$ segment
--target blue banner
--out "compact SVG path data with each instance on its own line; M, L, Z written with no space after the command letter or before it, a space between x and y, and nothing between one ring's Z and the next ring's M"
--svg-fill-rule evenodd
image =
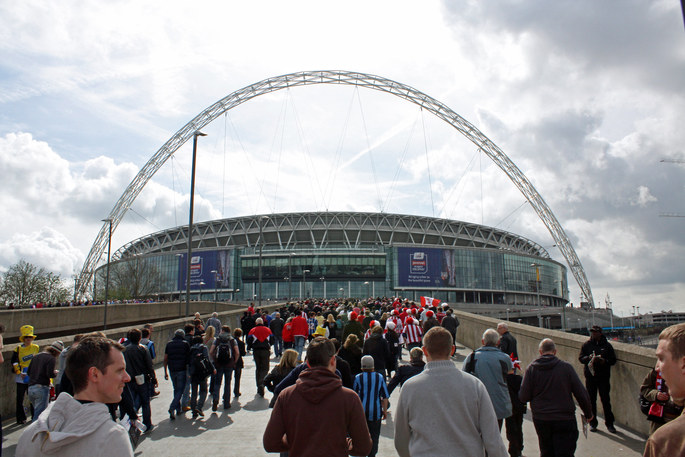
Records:
M209 290L217 288L225 288L229 278L228 269L230 262L230 257L228 251L203 251L203 252L192 253L190 265L190 290ZM178 278L179 290L186 290L187 254L182 254L179 258L179 267Z
M456 283L454 261L454 251L449 249L404 247L398 247L397 252L398 275L397 282L397 287L422 287L431 288L454 287Z

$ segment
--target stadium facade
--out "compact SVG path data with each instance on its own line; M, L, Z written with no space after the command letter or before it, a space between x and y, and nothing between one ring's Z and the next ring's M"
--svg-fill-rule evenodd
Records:
M399 295L417 300L422 294L457 304L524 306L562 306L568 303L567 271L565 266L551 259L548 252L539 244L515 234L483 225L438 218L382 213L332 212L306 212L247 216L195 223L193 228L190 289L192 299L255 300L259 298L260 258L262 300L310 298L359 297ZM172 300L186 293L187 226L180 226L148 235L128 243L113 254L111 268L134 262L145 270L157 272L158 280L153 295ZM106 267L102 264L96 272L96 283L104 284Z

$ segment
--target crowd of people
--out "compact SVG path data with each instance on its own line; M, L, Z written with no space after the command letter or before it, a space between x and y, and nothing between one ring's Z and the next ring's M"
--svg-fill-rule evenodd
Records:
M190 412L193 419L204 416L208 398L213 412L231 409L232 399L239 397L244 358L250 353L254 361L256 393L264 398L266 389L273 393L269 406L273 408L263 436L264 450L285 455L376 455L383 424L391 407L389 399L394 389L401 389L394 411L394 444L398 455L521 456L524 448L523 417L530 406L541 456L573 456L579 434L575 411L577 402L591 431L598 431L596 398L599 393L607 431L616 433L610 395L610 368L617 363L615 352L599 327L593 327L577 358L584 366L584 384L570 363L557 357L556 343L548 337L539 342L539 355L521 375L516 339L505 321L483 333L480 346L467 356L460 371L454 359L459 321L447 304L424 307L399 297L351 302L302 301L268 312L250 305L240 320L240 328L230 329L215 312L205 322L197 312L193 320L177 330L163 348L164 379L172 381L173 397L167 409L171 421ZM21 436L16 455L45 455L63 452L72 455L93 455L93 442L103 455L132 455L139 435L153 432L150 399L159 394L154 362L158 355L151 324L132 329L117 343L97 333L76 336L70 348L56 340L40 351L31 325L21 327L20 343L11 356L17 384L17 424L25 424L24 395L28 395L31 405L32 423ZM666 328L660 336L656 367L646 376L640 395L653 426L645 450L646 457L681 455L685 452L685 427L680 399L685 398L685 323ZM74 439L56 439L55 428ZM508 446L500 436L504 425ZM272 350L277 364L270 367Z
M5 308L9 310L20 309L38 309L62 307L96 306L105 304L103 300L67 300L65 301L38 301L27 304L16 304L12 302L6 304ZM154 303L157 301L153 299L132 299L128 300L108 300L108 304L125 304L148 303Z

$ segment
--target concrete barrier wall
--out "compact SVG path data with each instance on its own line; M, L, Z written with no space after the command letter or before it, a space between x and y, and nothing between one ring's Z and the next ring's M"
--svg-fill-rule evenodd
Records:
M16 398L16 385L13 373L11 369L11 362L12 352L19 344L4 345L3 354L5 361L0 367L0 411L4 420L15 416ZM182 327L190 319L184 318L179 318L154 323L153 338L157 354L155 361L155 368L163 364L164 349L166 344L173 336L175 330ZM246 307L241 305L238 309L227 311L219 312L219 317L223 325L228 325L233 329L240 326L240 319ZM68 334L50 339L40 339L40 333L36 331L39 337L35 342L42 349L56 339L62 340L66 348L73 343L73 334ZM125 335L133 327L131 326L108 329L105 333L109 338L117 340ZM204 322L213 313L213 304L207 306L207 312L202 311L203 305L197 306L195 302L192 309L201 313ZM261 307L270 311L283 305L275 304ZM148 315L147 319L141 320L138 326L142 327L146 320L152 319ZM71 308L61 308L62 311L67 311L72 316ZM127 307L134 305L116 305ZM160 385L164 379L159 379ZM231 308L237 308L234 304ZM131 321L130 317L127 321Z
M640 387L645 376L656 364L655 350L623 343L611 342L617 357L617 362L611 371L611 404L617 423L637 433L647 436L649 431L649 423L639 409L638 399ZM583 366L578 360L581 347L589 337L509 322L510 333L517 339L519 355L524 372L530 363L539 356L538 345L543 338L553 338L557 347L557 356L573 365L584 384ZM500 320L458 311L454 313L460 321L457 337L458 341L467 347L476 348L481 346L482 334L488 328L495 328ZM601 402L598 397L598 415L602 416Z
M105 306L85 306L35 309L0 310L0 320L5 326L4 339L18 338L20 327L25 324L32 325L36 334L40 338L42 334L50 334L58 332L62 334L69 334L72 328L74 334L79 333L79 329L103 327ZM107 321L108 327L113 328L133 322L142 322L155 321L180 317L185 311L185 302L180 307L178 302L160 302L156 303L114 304L107 306ZM203 302L191 302L191 312L210 313L216 310L217 312L238 309L245 309L247 305L241 304L217 302Z

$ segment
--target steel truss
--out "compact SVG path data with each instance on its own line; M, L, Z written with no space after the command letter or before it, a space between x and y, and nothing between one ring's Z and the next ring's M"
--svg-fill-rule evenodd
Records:
M263 215L246 216L198 223L193 242L193 249L257 248L261 230L265 249L269 251L332 250L374 249L379 246L420 245L435 247L461 247L498 249L539 258L549 258L548 252L535 242L509 232L472 223L428 217L382 213L340 212L306 212L298 213L268 214L268 219L262 219ZM183 251L187 245L187 226L180 226L148 235L128 243L115 252L112 257L114 261L132 258L133 256Z
M320 84L335 84L357 86L388 93L420 106L452 126L489 156L492 161L503 170L525 197L548 229L565 259L586 300L594 307L594 302L590 286L581 263L566 233L549 207L530 181L502 150L474 126L451 109L439 101L407 85L375 75L345 71L334 70L330 71L305 71L269 78L242 88L221 99L200 113L177 132L161 147L141 169L118 200L108 217L112 222L112 230L116 229L133 202L147 183L169 158L198 131L225 112L258 96L293 87ZM76 295L83 296L92 281L94 270L107 244L109 221L99 231L84 264L76 284Z

